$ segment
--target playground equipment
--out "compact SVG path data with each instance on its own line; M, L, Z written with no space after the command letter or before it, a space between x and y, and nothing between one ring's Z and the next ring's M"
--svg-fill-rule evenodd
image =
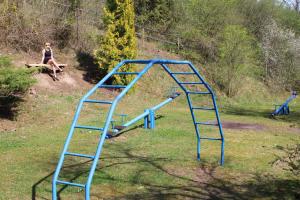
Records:
M85 190L85 199L90 200L90 189L93 177L102 149L104 143L109 130L113 114L118 103L128 91L148 70L154 66L163 68L179 86L183 90L186 95L196 134L197 142L197 159L200 160L200 141L203 139L221 142L221 155L220 164L224 165L224 138L221 123L214 93L208 84L203 78L192 64L188 61L164 60L125 60L121 62L85 95L80 101L78 106L70 129L52 180L52 200L57 200L57 185L67 185L82 188ZM70 182L58 179L65 157L66 156L74 156L91 159L92 161L91 168L88 174L87 180L85 184ZM101 133L95 155L89 155L71 152L67 151L75 129L86 129L99 131ZM98 127L79 125L77 123L82 106L86 103L106 104L110 106L105 122L104 127ZM114 99L113 101L89 99L90 96L100 88L114 88L123 89ZM200 137L199 125L206 125L215 126L219 129L220 138ZM210 95L214 107L204 107L194 106L192 102L195 95ZM113 76L119 76L117 75L128 76L135 76L128 85L106 85L105 82ZM196 117L195 112L203 110L215 112L216 123L199 121ZM151 122L152 119L148 119L154 117L153 111L155 107L147 111L133 120L123 125L128 126L133 123L142 118L147 119ZM137 72L123 72L121 67L128 64L145 65L141 71ZM197 81L191 82L183 82L176 76L191 76L196 77ZM170 66L182 65L189 71L171 71ZM204 90L193 91L187 87L190 86L203 86ZM147 126L154 127L154 124L146 122Z
M138 116L128 122L124 123L125 119L127 116L126 114L120 114L118 115L122 117L121 122L122 125L116 126L113 124L112 127L112 131L109 131L107 135L107 139L116 136L121 131L132 125L140 120L144 118L144 128L147 129L154 129L155 127L155 111L174 100L174 99L180 95L180 93L176 92L173 93L173 94L169 96L169 98L157 105L151 108L145 110L145 112Z
M281 115L288 115L290 113L288 104L294 99L295 99L297 95L296 91L293 91L291 96L281 105L275 105L275 111L271 114L272 116Z

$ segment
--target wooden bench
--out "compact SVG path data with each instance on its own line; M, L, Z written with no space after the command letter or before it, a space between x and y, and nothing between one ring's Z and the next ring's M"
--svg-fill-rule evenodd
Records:
M42 71L43 72L47 73L51 73L53 70L51 66L52 65L46 64L32 63L34 64L26 64L24 65L28 68L35 67L40 67ZM67 64L56 64L61 68L63 68L67 66ZM61 72L58 70L56 70L56 72Z
M25 64L25 66L29 67L27 68L34 67L45 67L50 68L52 67L48 64ZM63 68L67 66L67 64L56 64L60 67Z

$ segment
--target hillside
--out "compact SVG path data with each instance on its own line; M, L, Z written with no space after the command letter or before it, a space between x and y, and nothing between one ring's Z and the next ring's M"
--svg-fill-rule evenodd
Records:
M234 103L228 102L222 96L218 96L226 142L224 167L219 166L219 142L202 142L202 157L200 163L196 159L196 142L190 115L183 94L174 101L157 112L156 128L152 130L142 129L142 120L119 136L105 142L102 161L97 168L91 192L92 199L215 199L216 195L221 199L233 199L240 195L246 198L299 199L299 177L293 163L297 163L297 158L289 160L297 151L300 140L300 116L298 99L291 104L291 114L273 119L268 117L273 108L272 102L252 103L246 100ZM60 77L60 81L53 81L48 75L43 73L35 75L38 81L27 94L19 109L19 114L15 121L1 119L1 123L0 140L0 158L3 162L0 171L0 179L5 181L0 183L1 199L51 199L51 180L77 105L81 96L94 84L84 79L86 71L76 69L78 64L73 54L57 54L58 59L66 58L70 65ZM173 82L169 77L161 75L162 71L154 67L138 85L135 93L128 96L117 110L117 114L126 113L131 118L163 100ZM83 158L75 159L71 158L66 160L62 178L78 182L84 182L91 162ZM100 134L94 131L77 131L70 151L93 154ZM84 111L80 123L95 125L103 122L104 114L102 107L90 106ZM165 58L180 59L177 55L173 55L158 48L155 44L149 43L139 53L141 58L158 57L157 52ZM60 199L84 199L84 191L70 187L66 187L59 192ZM211 137L217 136L214 128L201 127L202 133ZM111 98L116 91L101 89L99 95ZM213 113L205 112L200 117L214 119ZM200 103L208 100L198 99ZM13 58L18 58L18 54L14 54Z
M110 0L53 0L49 1L17 0L5 0L0 2L0 200L18 200L59 199L63 200L162 199L166 200L199 199L233 199L300 200L300 105L299 101L300 83L300 1L264 0L257 1L251 0L128 0L124 1ZM166 59L191 61L197 70L186 64L170 63L152 66L123 97L121 92L126 89L136 75L152 63L127 64L85 99L79 100L122 59ZM44 62L52 63L49 55L54 55L56 62L68 64L55 78L52 70L35 67L27 68L24 64L41 62L43 48ZM171 76L166 72L169 68ZM178 79L178 84L172 79Z

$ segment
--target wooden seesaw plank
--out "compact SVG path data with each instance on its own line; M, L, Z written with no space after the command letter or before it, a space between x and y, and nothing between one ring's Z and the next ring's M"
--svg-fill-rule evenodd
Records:
M33 64L25 64L25 66L29 67L27 68L34 67L46 67L50 68L51 66L48 64L43 64L35 63ZM57 64L58 66L63 68L67 66L67 64Z

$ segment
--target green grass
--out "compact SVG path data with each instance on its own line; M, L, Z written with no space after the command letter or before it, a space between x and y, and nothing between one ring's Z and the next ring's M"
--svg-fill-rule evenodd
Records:
M231 121L254 124L258 124L265 127L261 130L240 130L224 129L226 142L225 147L225 167L218 166L220 150L219 142L202 141L201 162L196 161L196 139L189 111L183 97L181 97L170 104L161 109L157 114L161 116L156 122L156 130L146 130L137 126L116 138L106 141L98 167L93 180L91 193L92 199L203 199L295 199L299 198L300 178L287 169L288 165L280 166L272 164L278 157L284 157L286 148L300 143L300 136L299 129L300 119L299 104L295 104L291 107L292 115L271 119L267 115L273 109L272 102L258 105L251 105L240 103L234 106L227 104L221 108L221 121ZM81 94L74 93L66 96L41 94L38 98L29 99L20 112L16 131L0 133L0 158L1 162L0 175L0 199L51 199L51 179L62 149L76 106ZM68 158L62 174L62 179L84 182L91 162L85 159ZM83 133L77 131L70 150L77 152L93 153L96 147L98 135L94 132ZM143 109L160 101L160 99L147 100L149 96L126 99L117 112L130 113L130 117L143 111ZM59 194L62 199L84 199L84 192L76 188L68 187ZM85 117L82 122L94 124L99 120L95 116L103 117L95 107L89 107ZM217 129L206 127L201 129L202 133L208 136L216 135ZM198 117L214 118L212 113L206 113ZM131 107L125 105L130 102Z

